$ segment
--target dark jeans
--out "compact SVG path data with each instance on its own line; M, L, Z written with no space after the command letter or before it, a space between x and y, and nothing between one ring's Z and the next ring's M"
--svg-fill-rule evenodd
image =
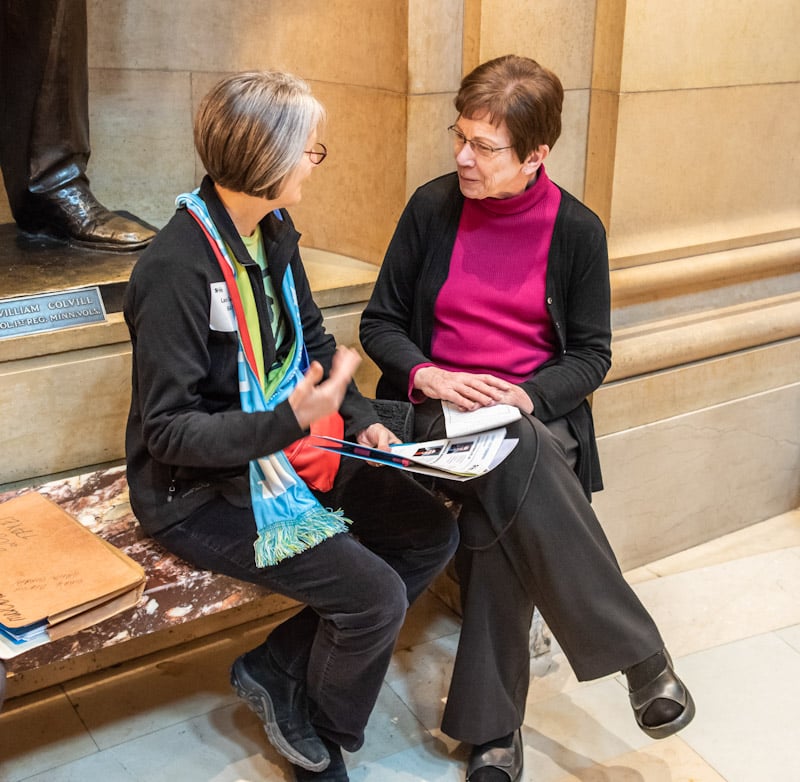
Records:
M408 475L389 467L376 468L358 460L344 458L333 491L317 496L325 507L341 508L353 522L350 534L339 534L302 553L265 569L254 566L255 522L251 510L234 507L222 499L209 503L183 522L158 535L159 542L175 554L199 567L262 585L306 604L305 608L274 630L265 644L273 657L289 674L306 679L313 723L319 734L354 752L362 745L364 728L374 705L409 604L421 594L454 554L458 540L457 525L444 505Z

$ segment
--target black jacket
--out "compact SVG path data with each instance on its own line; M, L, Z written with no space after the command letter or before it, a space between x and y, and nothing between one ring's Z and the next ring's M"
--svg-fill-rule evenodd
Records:
M212 286L224 285L223 275L209 243L190 213L180 208L136 263L125 293L124 312L132 343L132 398L126 433L127 472L132 507L144 529L151 534L180 520L218 494L241 506L249 505L248 461L281 450L305 434L300 428L287 401L270 412L246 414L241 410L237 376L237 332L212 329L210 319ZM323 327L321 311L315 305L299 253L299 236L288 214L282 211L282 221L271 213L261 223L270 275L278 292L287 266L292 267L308 354L329 369L336 341ZM207 176L199 192L224 240L250 276L260 321L265 367L271 366L276 356L260 269L251 259ZM377 420L372 407L352 383L341 408L347 432L352 435Z
M608 259L605 231L598 217L563 189L548 259L546 282L547 304L561 353L542 366L522 385L534 403L534 415L544 422L565 416L581 448L576 471L587 494L603 488L591 413L587 398L601 384L611 365L610 293ZM410 372L416 365L429 362L435 301L448 275L450 261L464 201L455 172L438 178L419 188L406 206L387 251L374 291L361 320L360 336L363 347L383 372L376 394L380 397L407 399Z

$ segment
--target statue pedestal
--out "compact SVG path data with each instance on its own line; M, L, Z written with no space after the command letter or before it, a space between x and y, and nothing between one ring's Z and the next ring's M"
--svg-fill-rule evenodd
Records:
M128 388L130 381L130 345L121 312L124 289L138 254L80 250L66 245L22 236L13 224L0 225L0 294L3 298L38 294L89 286L98 286L107 312L107 322L65 328L58 331L0 338L0 417L4 426L4 457L0 466L0 484L22 481L119 459L123 454L122 429L127 411Z
M0 419L3 423L3 457L0 461L0 487L72 471L80 472L124 458L124 431L130 396L131 346L121 310L125 286L138 256L134 253L110 253L80 250L63 245L22 238L13 224L0 225L0 297L22 296L86 286L99 286L107 314L107 321L25 336L0 338ZM340 343L358 347L358 322L377 275L377 266L317 249L303 248L304 261L315 297L325 317L326 327ZM371 395L378 372L372 364L365 360L356 378L360 388Z
M0 224L0 294L2 298L35 294L94 285L99 286L108 312L120 311L123 292L131 271L138 257L138 253L118 253L84 250L48 240L27 238L18 232L15 224Z

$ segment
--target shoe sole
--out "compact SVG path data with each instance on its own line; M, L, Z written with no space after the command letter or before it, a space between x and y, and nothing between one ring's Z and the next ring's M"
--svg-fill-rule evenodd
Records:
M262 722L269 741L278 752L292 763L312 772L320 772L326 769L330 762L330 758L326 757L321 761L313 762L296 750L284 737L277 723L274 707L270 697L268 691L257 682L248 674L241 660L237 660L231 668L230 681L238 696L258 715Z

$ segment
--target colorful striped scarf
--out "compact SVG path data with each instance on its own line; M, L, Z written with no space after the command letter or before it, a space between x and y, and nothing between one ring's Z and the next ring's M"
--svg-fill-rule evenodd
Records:
M256 566L262 567L270 566L304 551L338 533L346 531L348 521L340 510L334 511L323 507L295 471L283 451L251 460L249 467L252 506L257 528L257 538L254 544ZM241 407L247 413L269 411L288 398L308 367L309 361L304 341L298 303L291 268L287 267L281 286L282 303L293 328L294 343L277 377L270 385L267 398L258 375L254 354L236 283L236 272L227 248L209 214L205 203L195 192L178 195L176 206L185 207L198 223L212 247L222 270L233 306L236 326L239 338L238 371Z

